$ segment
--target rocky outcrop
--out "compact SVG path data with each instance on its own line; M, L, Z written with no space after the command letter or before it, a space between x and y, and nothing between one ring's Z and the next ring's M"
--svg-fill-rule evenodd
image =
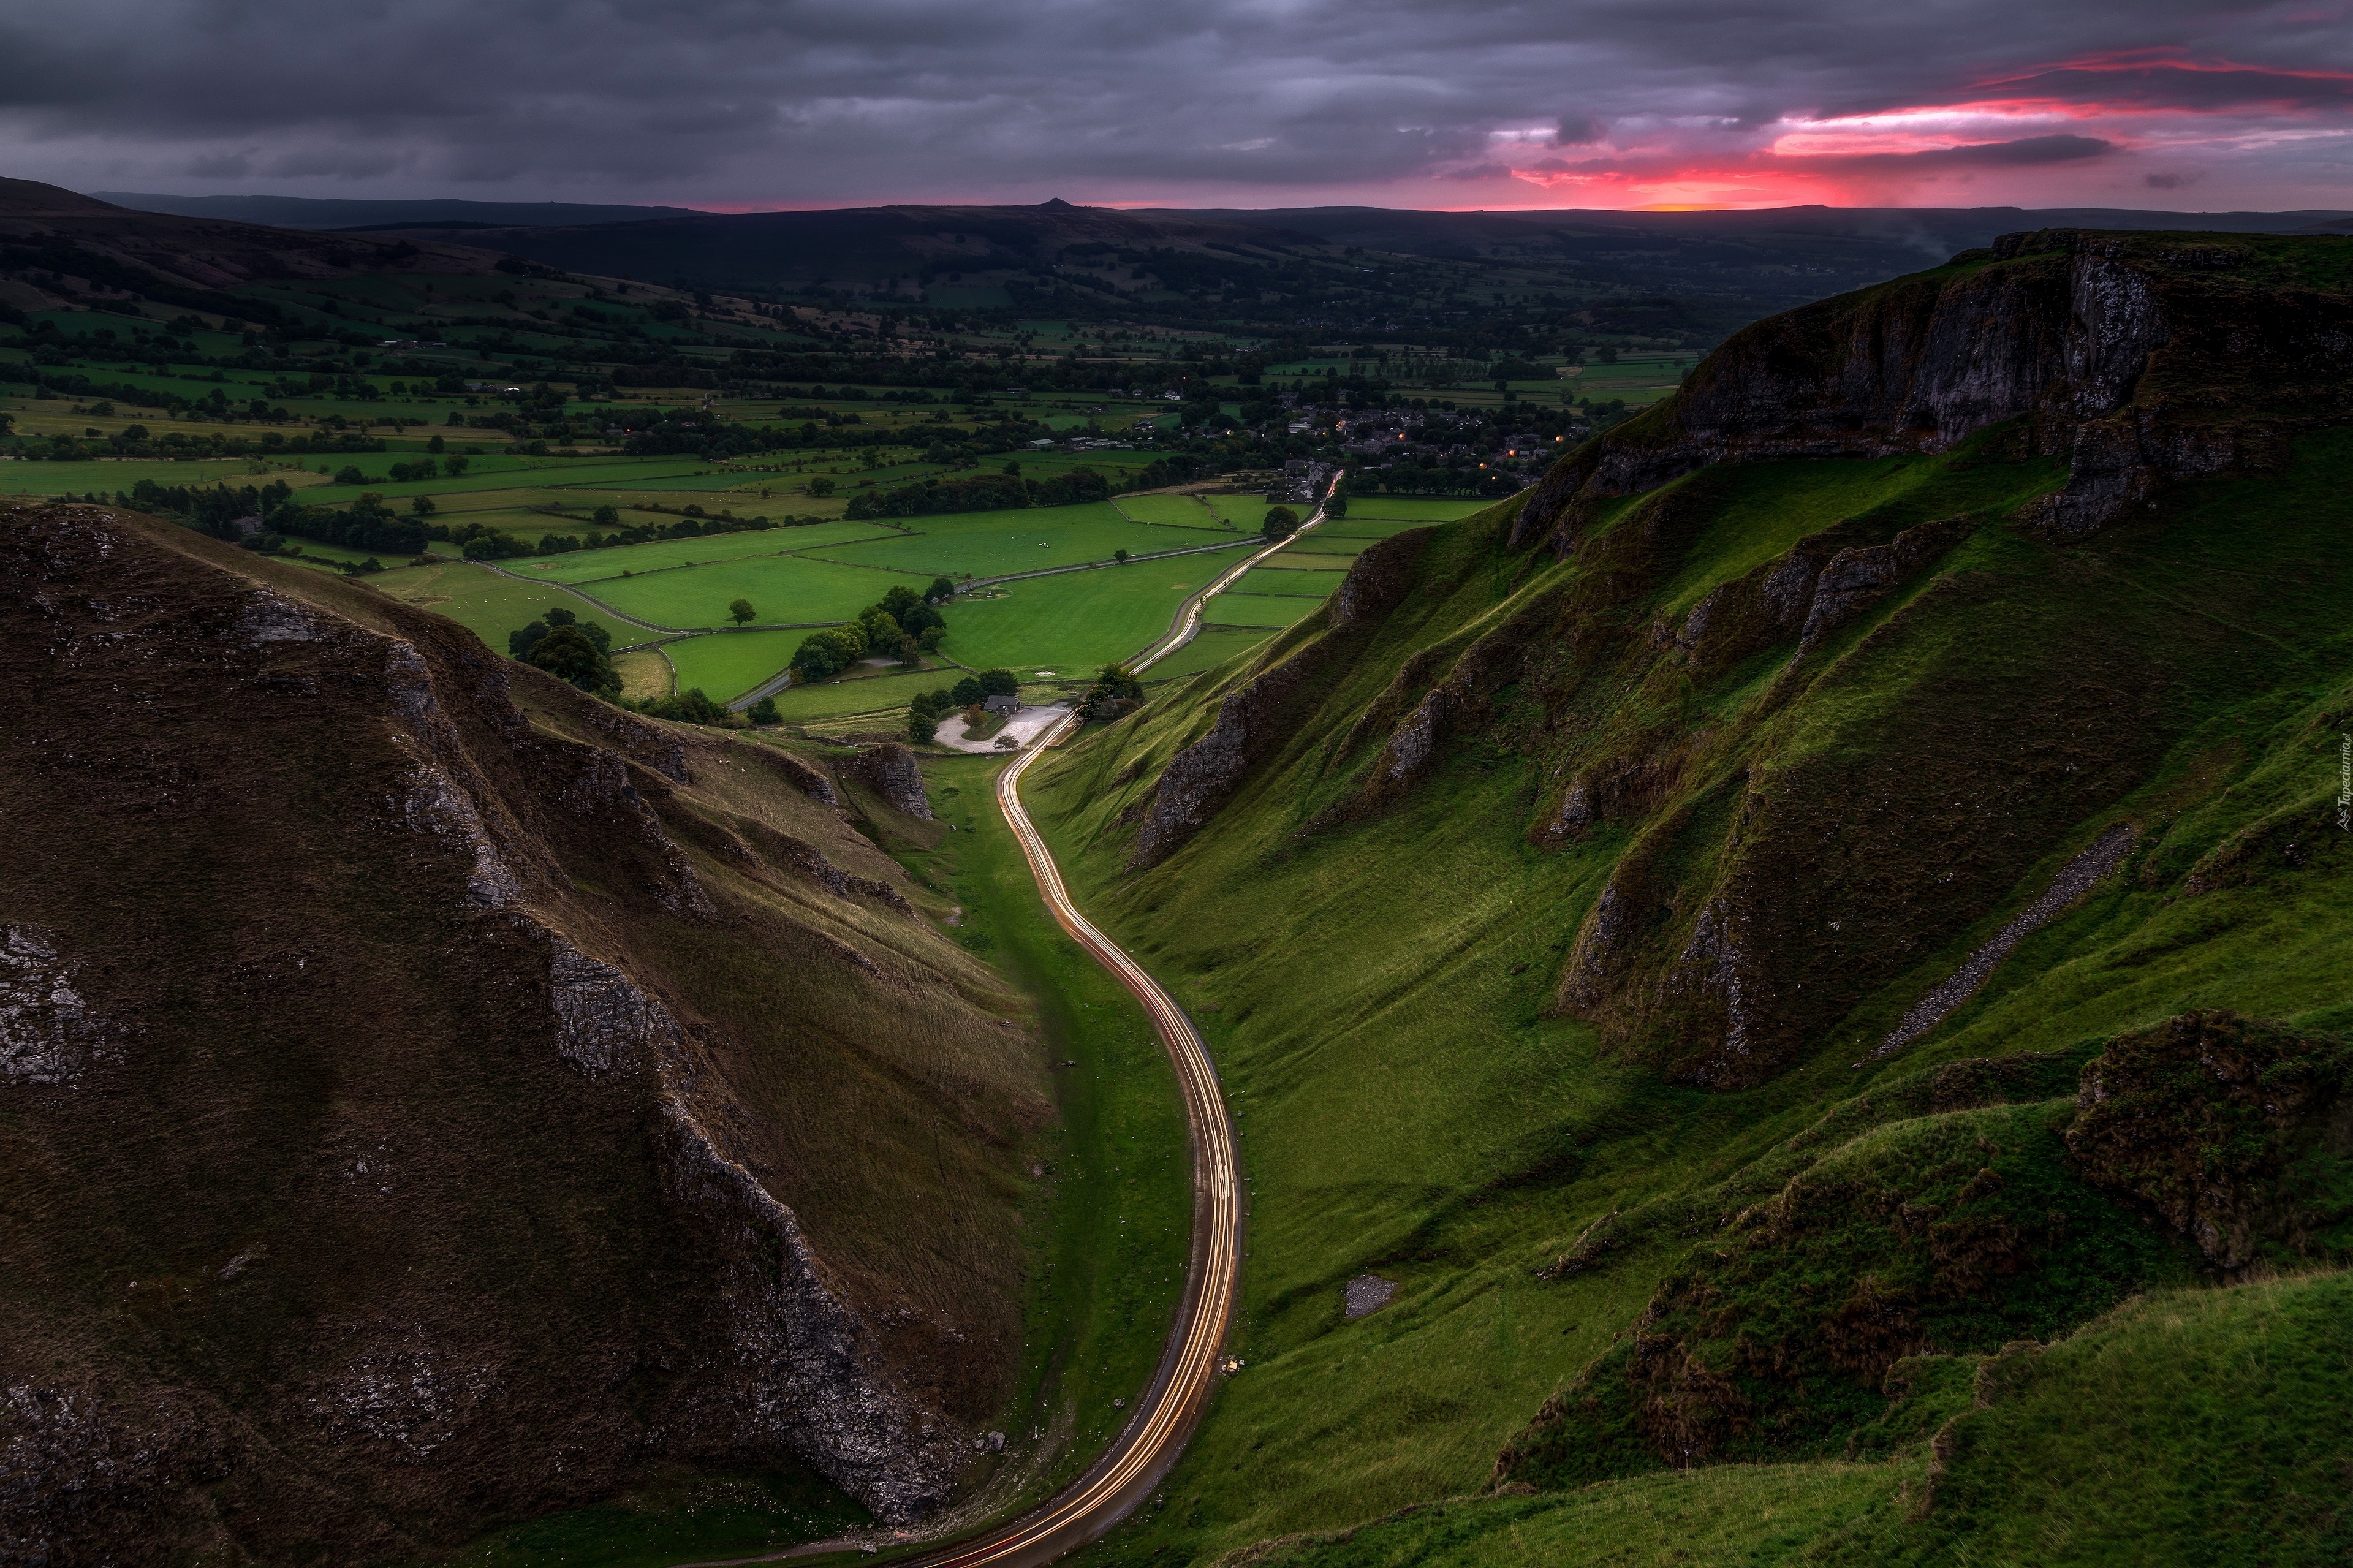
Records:
M1873 1055L1884 1057L1926 1034L1978 990L2019 941L2043 926L2111 874L2137 840L2137 832L2130 824L2116 824L2067 862L2042 894L1971 954L1965 963L1911 1008Z
M663 1105L667 1148L665 1180L676 1202L715 1219L724 1249L715 1259L729 1304L730 1351L744 1374L732 1394L745 1428L808 1458L825 1475L890 1523L907 1523L946 1502L968 1445L968 1434L911 1399L875 1372L868 1331L828 1284L794 1213L776 1201L744 1165L728 1156L702 1122L674 1098Z
M75 984L77 964L58 952L56 934L26 924L0 927L0 1083L59 1084L74 1080L96 1060L101 1060L119 1050L121 1030L92 1013Z
M1971 526L1967 520L1947 520L1915 526L1884 545L1842 549L1830 558L1807 593L1807 612L1799 640L1801 647L1810 647L1841 626L1852 622L1963 537ZM1798 596L1798 584L1777 576L1767 581L1766 595L1769 605L1778 587L1789 602Z
M829 806L838 806L842 803L834 783L825 773L797 756L774 746L760 744L731 746L730 756L746 756L786 778L792 785L811 798Z
M2214 415L2224 387L2249 388L2245 407L2289 421L2341 416L2353 354L2353 314L2343 297L2280 289L2258 305L2232 273L2255 259L2242 246L2185 247L2168 237L2052 230L2002 237L1991 251L1966 253L1947 268L1797 310L1747 327L1701 364L1673 398L1566 458L1531 493L1511 535L1515 549L1549 538L1564 554L1577 545L1580 502L1647 490L1710 464L1747 459L1888 454L1947 448L1989 426L2021 419L2034 448L2069 461L2071 480L2038 510L2042 525L2059 537L2076 537L2106 524L2168 480L2211 472L2251 456L2245 429Z
M873 790L893 809L908 816L929 821L933 817L919 763L910 748L896 742L886 742L865 748L843 765L843 773Z
M2347 1092L2353 1051L2339 1040L2310 1037L2225 1012L2187 1014L2148 1031L2120 1037L2083 1069L2075 1118L2064 1138L2086 1180L2153 1208L2221 1268L2238 1271L2259 1260L2323 1259L2340 1264L2353 1254L2353 1231L2342 1196L2353 1173L2353 1095Z
M1359 554L1324 609L1324 635L1301 643L1286 658L1225 696L1210 730L1173 756L1156 784L1127 867L1133 871L1158 864L1188 840L1238 791L1249 771L1287 738L1292 705L1315 689L1328 668L1396 606L1412 586L1414 565L1430 532L1417 529L1378 542Z

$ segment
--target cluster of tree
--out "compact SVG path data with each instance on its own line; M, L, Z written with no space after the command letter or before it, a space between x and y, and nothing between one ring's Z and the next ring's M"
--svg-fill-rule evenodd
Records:
M1017 695L1019 683L1012 672L1003 669L988 669L961 678L953 687L918 694L910 703L907 731L911 739L920 743L934 740L939 720L958 710L976 713L989 697Z
M268 527L277 531L352 549L414 556L422 551L435 531L418 517L400 517L385 505L381 497L370 492L344 509L312 507L289 502L264 514Z
M1123 716L1143 700L1143 688L1140 679L1124 666L1113 665L1104 668L1077 705L1077 711L1083 721L1110 720Z
M1261 537L1271 543L1288 538L1296 529L1300 521L1298 513L1288 506L1277 505L1267 510L1262 521Z
M723 725L728 721L727 709L712 700L700 688L691 688L667 697L644 700L634 704L623 700L621 705L657 718L706 725ZM776 722L776 710L772 700L765 700L767 716L765 720L756 717L759 708L754 708L754 722Z
M1018 464L1007 464L1004 473L949 480L931 479L882 490L864 491L851 498L844 515L852 520L1056 506L1107 500L1113 490L1108 481L1095 470L1082 467L1042 479L1025 480L1018 474Z
M922 653L934 650L945 636L946 626L937 606L954 597L955 584L941 576L922 595L904 585L892 588L880 602L864 609L855 621L810 634L797 647L789 665L804 682L827 679L870 657L893 658L913 664Z
M509 635L510 656L544 670L593 695L609 699L618 698L621 684L610 660L610 635L594 623L582 622L573 611L558 607L548 610L543 617Z
M157 516L171 518L196 531L225 541L239 537L234 521L246 517L265 518L282 506L293 491L281 480L265 486L231 489L224 483L207 487L166 485L142 478L128 492L117 491L115 504Z

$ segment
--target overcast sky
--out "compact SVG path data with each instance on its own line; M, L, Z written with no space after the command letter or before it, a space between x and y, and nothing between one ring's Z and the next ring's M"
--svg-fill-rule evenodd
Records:
M638 202L735 208L1064 199L1094 204L1277 206L1339 202L1441 207L1838 205L2080 205L2207 210L2353 206L2353 29L2345 0L2241 6L2153 0L77 0L0 10L0 173L86 190Z

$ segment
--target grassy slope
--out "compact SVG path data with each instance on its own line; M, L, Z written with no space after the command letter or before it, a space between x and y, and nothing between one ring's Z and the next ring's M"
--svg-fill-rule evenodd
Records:
M2142 1298L2042 1352L2000 1362L1981 1373L1989 1402L1959 1415L1938 1443L1946 1452L1933 1479L1920 1446L1887 1463L1744 1466L1660 1474L1545 1496L1457 1500L1336 1536L1284 1542L1252 1560L1290 1568L1430 1568L1535 1560L1566 1568L1668 1562L1938 1565L2032 1563L2047 1568L2127 1568L2150 1562L2290 1566L2342 1563L2353 1549L2353 1511L2345 1508L2343 1472L2353 1453L2353 1278L2337 1274L2221 1289L2187 1289Z
M1324 1528L1481 1483L1502 1439L1633 1317L1675 1255L1657 1246L1571 1279L1529 1279L1596 1217L1644 1198L1720 1180L1871 1081L1957 1058L2073 1043L2201 1004L2329 1024L2345 1016L2348 911L2344 881L2266 861L2254 883L2179 898L2181 873L2250 825L2327 792L2336 721L2353 696L2336 496L2353 464L2353 442L2319 436L2282 477L2185 486L2155 516L2057 552L1994 526L1947 560L1949 602L1910 591L1894 608L1926 603L1865 658L1838 659L1889 622L1889 605L1841 634L1820 686L1778 720L1791 757L1934 747L1905 706L1973 664L2003 679L2053 681L2129 653L2165 665L2168 694L2148 719L2129 810L2155 828L2158 847L2020 949L1979 1001L1898 1060L1857 1074L1846 1063L2049 876L2073 839L2018 879L2021 889L1863 1001L1831 1048L1757 1089L1707 1095L1603 1058L1591 1030L1548 1007L1560 955L1628 839L1613 823L1558 849L1535 849L1522 835L1545 778L1510 734L1459 740L1446 766L1387 813L1317 837L1296 831L1345 786L1338 738L1410 650L1573 579L1577 568L1498 561L1490 523L1449 530L1424 562L1426 590L1384 626L1356 667L1329 677L1320 717L1166 869L1139 879L1120 875L1130 834L1113 820L1176 747L1200 731L1227 680L1213 673L1039 770L1038 797L1084 902L1183 993L1225 1004L1211 1030L1257 1179L1247 1310L1237 1338L1252 1368L1228 1388L1157 1514L1098 1552L1217 1551L1290 1530ZM1931 476L1869 463L1738 471L1734 501L1761 519L1881 506L1892 527L2047 485L2039 467L1954 464ZM1657 594L1686 601L1759 559L1749 538L1706 531ZM1339 1284L1367 1267L1402 1282L1396 1305L1355 1324L1339 1317ZM1765 696L1764 672L1743 668L1686 711L1729 724Z

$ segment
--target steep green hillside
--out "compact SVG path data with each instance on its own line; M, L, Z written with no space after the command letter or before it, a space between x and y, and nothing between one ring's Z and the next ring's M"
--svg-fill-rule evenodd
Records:
M2353 1279L2339 1273L2221 1289L2179 1289L2139 1300L2046 1350L2024 1345L1999 1357L1926 1363L1887 1418L1910 1442L1891 1462L1742 1466L1668 1473L1552 1494L1451 1500L1343 1532L1279 1541L1225 1558L1226 1568L1438 1568L1536 1559L1563 1568L1679 1562L1842 1565L2021 1563L2122 1567L2153 1562L2288 1565L2340 1563L2353 1549L2353 1512L2344 1505L2343 1468L2353 1458Z
M1605 1488L1492 1508L1726 1518L1787 1490L1800 1540L1894 1490L1947 1408L1934 1359L2059 1339L2145 1290L2345 1257L2343 1029L2353 1023L2353 855L2338 816L2340 741L2353 717L2353 570L2341 247L2330 242L2038 235L1744 331L1658 412L1581 449L1525 499L1367 548L1327 607L1035 769L1037 804L1089 907L1202 1009L1242 1125L1255 1194L1240 1372L1151 1516L1098 1554L1213 1553L1485 1487ZM2178 1168L2116 1128L2120 1102L2183 1152ZM1343 1288L1367 1274L1396 1284L1386 1306L1349 1319ZM2111 1550L2122 1515L2084 1526L2085 1562ZM1810 1466L1626 1479L1729 1460Z

